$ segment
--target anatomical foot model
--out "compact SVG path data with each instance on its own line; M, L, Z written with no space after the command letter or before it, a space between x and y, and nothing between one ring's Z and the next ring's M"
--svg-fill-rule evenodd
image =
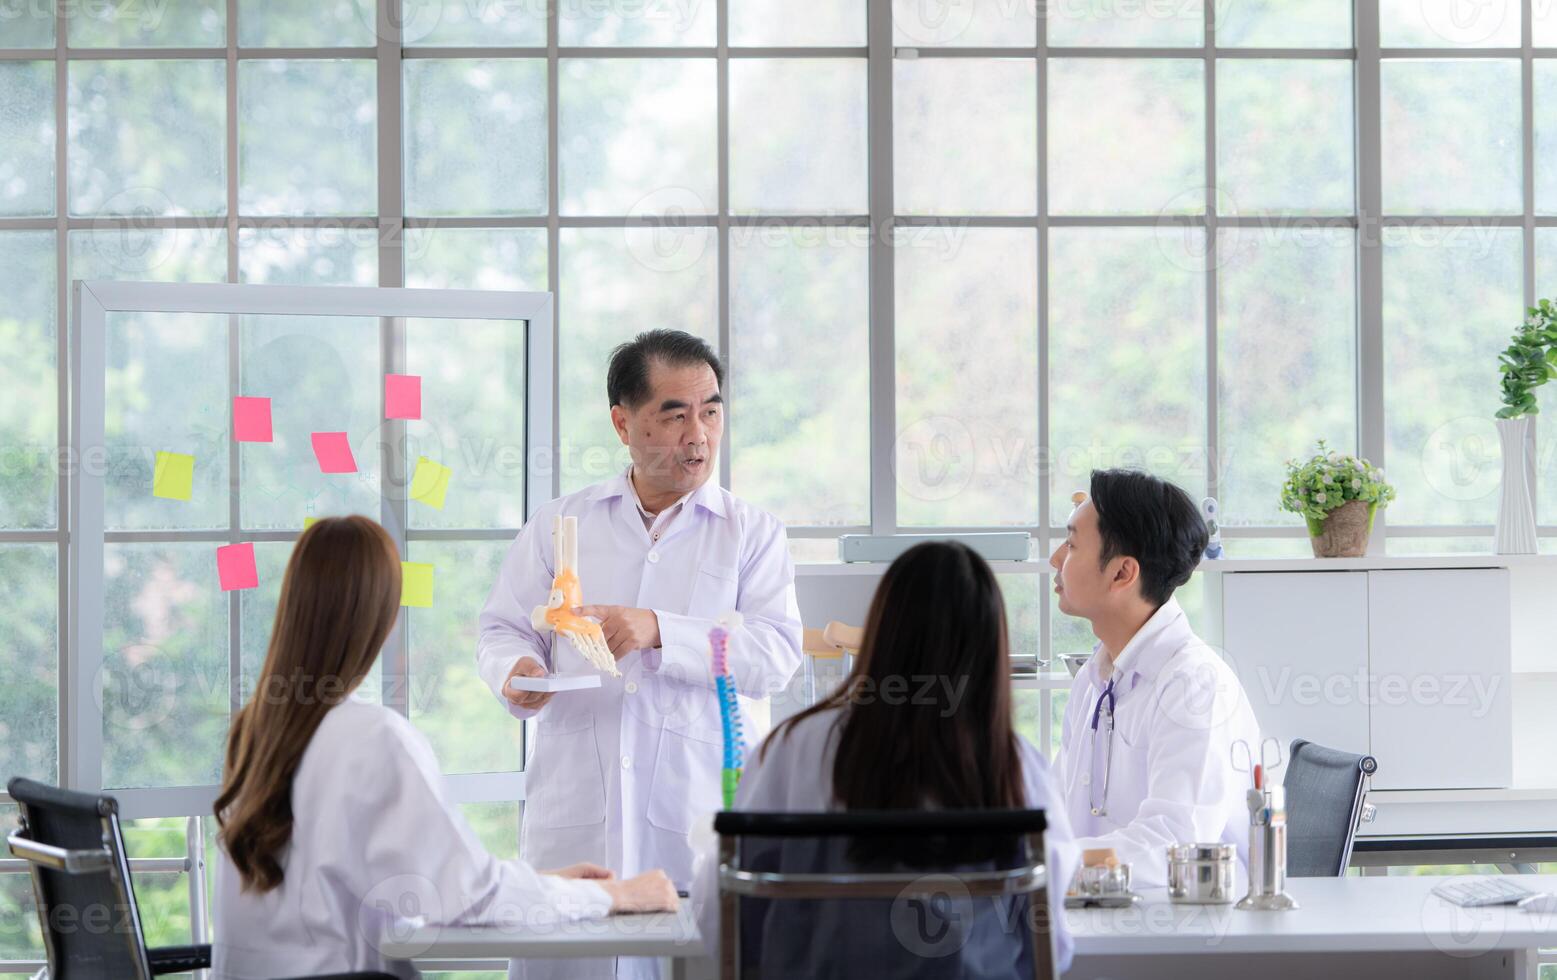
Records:
M572 610L583 605L581 585L577 572L577 517L559 515L554 519L555 575L547 604L535 607L532 613L532 626L540 632L554 631L567 638L588 663L600 671L614 677L621 676L599 624L585 617L573 614Z

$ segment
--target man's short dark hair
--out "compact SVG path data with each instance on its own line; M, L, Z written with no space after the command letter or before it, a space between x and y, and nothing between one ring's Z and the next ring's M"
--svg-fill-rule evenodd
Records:
M651 362L657 360L671 368L706 363L714 372L717 384L722 391L724 376L723 367L717 354L703 339L683 331L667 329L655 329L638 334L633 340L619 345L611 353L607 377L608 398L611 406L620 405L631 410L638 409L652 394L649 378Z
M1184 490L1171 483L1139 471L1115 469L1092 471L1089 494L1097 515L1101 544L1100 563L1105 566L1116 556L1134 557L1140 565L1140 588L1143 599L1158 607L1167 602L1177 588L1186 583L1201 560L1210 536L1199 509Z

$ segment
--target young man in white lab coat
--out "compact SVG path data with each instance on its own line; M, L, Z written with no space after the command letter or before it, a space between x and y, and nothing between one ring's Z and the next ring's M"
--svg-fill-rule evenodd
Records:
M723 424L722 365L705 342L684 332L656 329L615 350L607 374L612 421L633 462L628 472L541 506L511 546L479 621L478 671L515 718L536 718L536 738L527 764L521 854L547 868L588 860L628 877L643 869L663 868L682 890L690 888L693 854L687 838L695 820L709 819L720 804L721 728L707 637L718 618L735 609L744 619L730 638L729 668L742 699L763 699L784 688L801 662L802 631L784 528L779 520L732 495L712 480ZM603 676L600 688L544 694L515 692L506 686L512 676L594 672L568 640L532 628L531 610L546 603L554 575L553 516L578 517L578 572L584 603L577 614L597 618L622 677ZM611 976L611 961L516 962L514 976ZM653 975L653 963L623 960L618 975Z
M1143 473L1113 469L1092 473L1090 493L1082 496L1068 521L1066 537L1051 556L1060 611L1089 620L1099 643L1072 683L1064 718L1060 754L1061 783L1072 827L1080 848L1113 848L1121 862L1131 864L1133 883L1159 886L1166 881L1166 847L1175 843L1233 842L1238 846L1241 870L1247 863L1248 817L1245 799L1249 776L1232 769L1231 745L1240 738L1257 747L1259 727L1237 676L1218 654L1197 637L1173 595L1195 569L1207 544L1207 529L1193 501L1176 486Z

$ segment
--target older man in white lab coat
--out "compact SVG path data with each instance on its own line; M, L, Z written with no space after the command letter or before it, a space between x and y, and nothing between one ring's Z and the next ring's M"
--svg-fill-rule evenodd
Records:
M1090 494L1082 495L1067 525L1067 536L1051 557L1061 612L1089 619L1100 642L1073 682L1064 717L1060 753L1061 782L1072 827L1080 848L1113 848L1121 862L1131 864L1133 883L1163 885L1166 879L1166 848L1175 843L1233 842L1238 846L1241 879L1246 873L1248 847L1247 774L1233 770L1230 746L1239 738L1258 746L1258 725L1236 673L1193 632L1173 593L1192 574L1207 544L1207 530L1193 502L1178 487L1142 473L1116 470L1093 472Z
M549 867L590 860L629 877L642 869L663 868L683 890L690 886L693 855L687 838L695 821L720 807L721 727L706 637L718 618L735 609L745 620L730 639L729 668L742 699L765 699L786 685L800 664L802 630L783 525L711 481L723 424L722 365L704 341L679 331L655 330L615 350L606 379L614 426L633 459L628 472L542 506L513 543L479 621L478 671L515 718L536 718L536 739L528 761L521 850L525 859ZM603 676L601 688L544 694L515 692L507 684L513 676L592 671L569 640L533 628L531 610L546 603L554 575L551 528L556 515L578 517L579 614L597 619L622 677ZM610 976L611 961L537 961L513 966L521 976ZM653 963L623 960L619 975L653 975Z

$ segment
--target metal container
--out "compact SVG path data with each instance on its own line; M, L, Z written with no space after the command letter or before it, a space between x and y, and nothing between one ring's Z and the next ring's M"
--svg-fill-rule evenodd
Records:
M1211 905L1230 904L1235 900L1235 875L1237 864L1236 845L1229 843L1208 844L1176 844L1167 848L1167 885L1169 899L1174 903Z
M1079 868L1074 886L1075 893L1085 898L1100 898L1112 896L1122 896L1130 893L1130 866L1125 863L1112 866L1101 865Z
M1130 890L1131 875L1129 864L1112 864L1079 867L1065 898L1065 907L1069 909L1096 908L1128 908L1140 902L1140 897Z
M1057 656L1073 679L1092 655L1090 651L1083 653L1061 653Z

